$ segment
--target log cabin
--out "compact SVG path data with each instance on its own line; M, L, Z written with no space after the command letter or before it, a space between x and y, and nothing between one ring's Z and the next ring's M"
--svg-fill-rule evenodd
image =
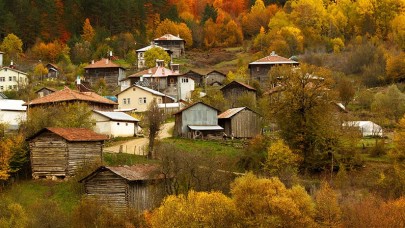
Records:
M116 167L108 166L102 166L81 180L79 182L84 184L85 192L88 197L94 197L101 202L109 204L116 212L124 212L128 208L132 208L140 212L152 209L160 204L165 195L164 186L162 181L165 177L160 171L160 167L155 164L139 164L132 166L120 166Z
M85 128L59 128L49 127L41 130L26 140L29 141L32 175L34 179L42 178L61 179L75 175L75 173L81 166L98 162L101 162L104 141L108 139L107 135L102 135Z

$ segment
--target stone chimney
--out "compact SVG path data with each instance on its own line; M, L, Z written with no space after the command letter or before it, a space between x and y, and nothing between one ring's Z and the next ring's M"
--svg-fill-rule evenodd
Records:
M175 73L179 73L180 71L180 65L178 64L173 64L172 62L171 66L171 70Z
M277 54L276 55L275 51L272 51L270 55L272 56L276 56Z
M156 67L164 67L164 60L156 59Z

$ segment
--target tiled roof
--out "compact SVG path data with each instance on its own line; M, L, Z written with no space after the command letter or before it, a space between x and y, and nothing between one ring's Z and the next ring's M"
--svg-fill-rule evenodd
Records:
M34 138L42 133L46 131L49 131L54 133L67 140L68 141L76 141L80 142L85 141L103 141L108 139L109 138L105 135L99 134L94 132L94 131L84 128L65 128L49 127L43 129L34 135L29 138L30 139Z
M110 112L94 110L92 111L108 118L112 120L121 121L135 122L139 122L139 120L123 112Z
M183 41L185 40L180 38L180 37L172 35L173 34L166 34L158 38L154 39L155 41L168 40L176 40Z
M94 64L90 64L87 66L83 68L87 69L104 68L124 68L117 64L116 64L112 61L108 59L102 58L104 59L102 59L98 61L93 63Z
M155 67L144 70L128 76L126 79L128 78L141 77L141 76L148 77L164 77L176 75L180 75L180 73L164 67L158 66L160 67Z
M233 81L221 88L221 90L222 90L234 84L238 84L250 90L256 91L256 89L248 85L241 82L235 81Z
M171 50L157 45L155 43L154 45L150 45L142 48L141 49L137 49L136 52L145 52L150 49L154 47L157 47L162 49L166 51L170 51Z
M10 70L16 72L20 74L29 75L27 73L17 70L13 68L7 67L0 67L0 71L3 70Z
M163 179L164 177L163 173L160 170L160 166L156 164L136 164L138 165L128 166L102 166L100 167L91 174L79 181L80 182L88 180L93 178L97 173L102 172L108 170L127 180L128 181L137 181L152 180Z
M245 107L241 107L237 108L233 108L229 109L218 115L218 119L225 119L230 118L239 112L245 109Z
M270 55L255 61L249 64L249 65L252 64L299 64L299 62L283 57L279 56L275 54L272 54Z
M40 104L53 103L69 101L81 101L99 103L105 104L116 105L117 103L112 101L97 94L93 92L81 92L69 89L70 88L66 87L63 90L57 91L46 96L39 98L35 99L28 103L23 104L26 105L35 105Z

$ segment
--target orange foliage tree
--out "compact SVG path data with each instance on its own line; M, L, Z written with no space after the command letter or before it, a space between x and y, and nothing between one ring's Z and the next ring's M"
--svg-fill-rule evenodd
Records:
M183 39L186 41L186 47L191 47L193 44L192 33L185 23L177 23L172 21L168 19L166 19L160 23L156 29L155 35L158 37L162 36L166 34L178 35Z
M32 48L31 51L34 56L39 59L45 61L55 62L59 60L63 55L68 56L70 51L69 47L65 44L57 40L54 41L49 43L40 42L42 41L36 43Z

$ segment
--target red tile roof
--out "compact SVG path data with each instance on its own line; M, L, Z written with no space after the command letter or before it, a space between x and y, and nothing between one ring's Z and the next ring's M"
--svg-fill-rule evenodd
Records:
M98 134L91 130L84 128L63 128L53 127L49 127L41 130L32 136L27 139L31 139L36 137L42 133L46 131L49 131L54 133L67 140L68 141L76 141L80 142L89 141L103 141L108 139L107 135Z
M83 68L87 69L104 68L124 68L117 64L116 64L112 61L108 59L102 58L104 59L102 59L98 61L93 63L94 64L90 64L87 66Z
M69 89L70 88L66 87L63 90L57 91L46 96L39 98L35 99L28 103L23 104L26 105L34 105L51 103L55 103L69 101L81 101L106 104L115 105L118 103L112 101L97 94L93 92L81 92Z
M272 54L270 55L255 61L249 64L249 65L252 64L299 64L299 63L293 60L283 57L279 56L275 54Z
M160 67L155 67L144 70L128 76L127 78L123 79L122 80L122 81L127 79L130 78L140 77L142 76L149 75L152 77L159 77L176 76L181 74L178 72L173 71L170 69L164 67L158 66Z

